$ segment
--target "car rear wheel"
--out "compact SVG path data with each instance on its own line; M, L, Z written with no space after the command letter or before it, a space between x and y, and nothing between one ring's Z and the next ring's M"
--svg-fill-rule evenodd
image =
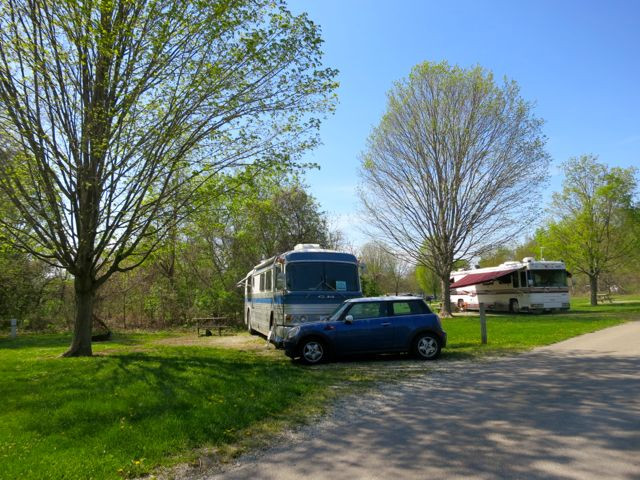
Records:
M423 360L432 360L438 358L441 352L441 347L439 339L434 334L428 333L423 333L416 338L414 342L413 352L416 357Z
M311 338L313 339L304 340L301 345L300 352L302 362L309 365L318 364L327 359L327 350L325 344L320 340Z

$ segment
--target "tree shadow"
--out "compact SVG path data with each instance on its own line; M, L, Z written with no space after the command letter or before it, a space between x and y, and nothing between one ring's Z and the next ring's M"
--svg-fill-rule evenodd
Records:
M269 454L268 461L297 466L297 474L301 477L355 467L357 472L377 472L379 478L505 478L525 478L539 480L550 478L632 478L640 469L637 455L640 450L640 412L637 401L640 390L640 358L613 356L562 355L551 352L533 352L497 361L472 364L442 375L425 375L404 383L402 388L387 388L373 401L363 404L353 401L340 403L336 422L315 438Z

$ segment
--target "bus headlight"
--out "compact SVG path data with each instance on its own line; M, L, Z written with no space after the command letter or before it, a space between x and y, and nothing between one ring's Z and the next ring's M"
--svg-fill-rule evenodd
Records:
M287 339L289 339L293 338L299 334L300 328L301 327L297 326L290 329L287 334Z

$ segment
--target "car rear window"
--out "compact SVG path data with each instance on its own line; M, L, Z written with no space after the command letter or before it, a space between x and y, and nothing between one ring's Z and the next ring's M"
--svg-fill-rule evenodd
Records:
M393 302L392 309L393 315L409 315L431 313L425 303L419 300L412 300L410 301L401 301Z

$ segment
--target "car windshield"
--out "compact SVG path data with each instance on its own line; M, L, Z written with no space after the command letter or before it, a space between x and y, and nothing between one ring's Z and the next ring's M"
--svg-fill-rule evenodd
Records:
M334 321L339 320L340 317L344 311L350 304L348 303L342 303L329 315L328 320L329 321Z
M291 291L335 291L339 292L343 291L347 292L359 291L358 282L358 272L356 264L344 263L322 262L294 262L287 265L286 270L286 275L287 289Z
M567 287L567 274L565 270L530 270L529 273L530 285L536 287Z

